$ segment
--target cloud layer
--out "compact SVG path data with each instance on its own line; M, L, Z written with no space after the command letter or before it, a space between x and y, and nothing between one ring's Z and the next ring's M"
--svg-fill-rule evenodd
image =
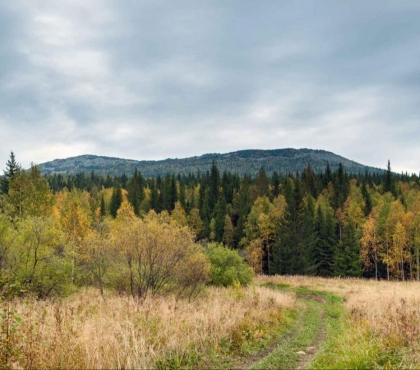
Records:
M394 170L419 173L420 167L420 125L418 121L420 102L420 22L420 3L416 0L396 2L373 0L368 2L302 1L297 2L270 0L262 2L225 1L93 0L17 0L0 5L0 125L3 140L0 149L0 162L5 163L12 149L23 165L81 154L107 155L141 160L199 155L209 152L227 152L242 149L300 147L324 149L368 165L385 167L389 158Z

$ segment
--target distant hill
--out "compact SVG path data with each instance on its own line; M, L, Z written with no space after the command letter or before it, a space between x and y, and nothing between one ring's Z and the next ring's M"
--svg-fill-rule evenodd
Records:
M151 177L168 173L182 174L197 173L204 173L209 170L214 160L221 172L225 169L233 173L255 175L262 166L269 175L276 171L280 174L302 172L309 162L315 172L324 171L328 162L332 170L338 167L340 161L347 171L355 174L368 172L373 173L384 172L380 169L366 166L324 150L300 149L276 149L274 150L244 150L223 154L206 154L189 158L141 161L92 155L84 155L63 159L57 159L39 165L44 174L72 174L89 172L93 171L98 174L120 175L124 174L131 175L136 168L146 177Z

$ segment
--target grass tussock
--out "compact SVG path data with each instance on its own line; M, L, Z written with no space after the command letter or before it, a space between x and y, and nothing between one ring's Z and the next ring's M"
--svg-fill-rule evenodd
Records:
M284 309L294 306L294 296L262 287L210 288L206 296L192 301L176 301L174 297L156 297L139 304L131 298L108 295L105 301L96 290L85 290L68 298L52 301L41 301L34 299L17 300L1 303L2 313L1 324L2 335L0 339L2 346L8 350L1 363L2 367L17 368L138 368L192 366L205 366L213 363L216 357L238 352L247 342L256 341L273 327L281 325Z
M313 289L331 292L343 298L344 320L331 330L331 335L320 354L311 366L317 368L420 368L420 283L415 281L409 282L397 282L354 279L329 279L314 277L288 276L258 277L257 282L279 284L296 288L304 286Z

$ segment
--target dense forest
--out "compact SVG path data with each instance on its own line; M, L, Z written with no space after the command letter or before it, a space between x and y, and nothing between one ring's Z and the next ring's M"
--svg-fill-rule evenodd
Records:
M136 170L132 176L100 176L94 173L71 175L43 175L37 165L23 171L12 152L1 181L0 248L0 285L16 292L31 290L41 297L64 291L71 285L93 285L103 289L107 287L141 297L170 286L181 294L193 294L207 279L209 271L208 259L232 251L242 256L257 274L276 274L328 276L347 276L397 280L420 279L420 185L418 176L395 175L389 165L385 174L348 174L341 165L333 172L328 165L323 172L315 173L309 164L303 172L281 176L275 172L269 177L262 167L257 177L241 176L225 171L221 174L214 162L206 173L145 178Z

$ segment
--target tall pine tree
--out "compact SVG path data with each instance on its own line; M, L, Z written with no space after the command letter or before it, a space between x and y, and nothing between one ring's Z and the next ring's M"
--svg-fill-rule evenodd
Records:
M117 215L117 212L121 205L122 201L122 190L120 186L114 187L110 202L110 213L114 219Z
M4 194L8 194L9 190L9 185L15 175L19 173L21 169L20 165L16 162L15 156L13 151L11 151L9 160L8 160L6 164L6 168L4 171L4 176L0 184L1 192Z

